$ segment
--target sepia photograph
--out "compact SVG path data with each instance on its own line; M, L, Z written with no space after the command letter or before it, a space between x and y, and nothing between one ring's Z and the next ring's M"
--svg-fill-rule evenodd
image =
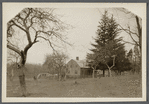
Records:
M130 101L146 101L146 3L9 3L3 2L3 38L2 42L3 46L2 49L3 53L2 57L2 102L81 102L91 102Z

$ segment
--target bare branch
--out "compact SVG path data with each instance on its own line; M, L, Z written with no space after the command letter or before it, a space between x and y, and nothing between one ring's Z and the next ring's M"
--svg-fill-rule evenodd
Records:
M20 50L17 49L12 46L11 46L7 44L7 47L17 53L21 56L21 54Z
M132 36L130 31L130 27L128 27L129 29L129 34L132 40L138 45L138 43Z
M6 44L13 47L17 49L20 49L18 47L13 44L8 40L7 41L8 43Z
M53 35L54 35L63 42L71 46L73 45L67 42L63 39L62 38L59 33L57 33L53 31Z
M114 56L113 60L113 64L110 68L109 65L106 63L105 63L108 68L108 69L112 69L115 65L115 57L117 56Z
M22 30L26 33L28 32L23 28L17 24L12 20L10 21L16 26ZM13 25L12 24L12 26L13 26Z
M122 29L120 30L124 30L127 34L128 33L131 38L135 43L136 44L139 45L137 41L132 37L132 34L134 34L139 38L137 33L134 33L130 31L130 26L128 26L128 29L124 29L121 25L119 25ZM132 44L131 42L126 42L125 40L125 43L129 43ZM134 45L134 44L133 44L133 45Z
M130 44L135 45L137 44L133 43L122 40L124 42Z
M33 43L26 45L26 47L24 49L24 54L26 55L28 50L33 44Z
M134 34L138 37L139 37L138 34L131 31L127 29L124 29L119 23L119 25L121 29L119 30L124 30L125 32L129 34L129 33Z
M113 62L113 66L111 67L112 69L115 65L115 58L116 56L114 54Z
M106 62L106 66L108 67L108 70L110 68L108 64Z
M27 22L27 18L28 18L32 11L32 8L28 8L28 12L24 20L26 22ZM24 23L24 25L25 25L25 24Z
M50 40L45 38L46 37L41 36L37 36L37 38L41 38L49 42L50 45L53 50L55 51L55 50Z
M54 39L58 39L68 44L70 43L66 42L62 36L64 36L59 32L63 32L63 31L65 28L64 24L62 24L63 22L56 17L53 13L46 10L47 9L33 8L26 8L16 16L10 21L8 22L7 33L7 37L12 37L12 39L14 38L11 36L16 35L13 33L17 33L17 31L21 30L25 32L25 37L27 37L27 40L28 42L25 47L23 51L15 50L17 49L13 44L8 41L7 46L9 49L13 50L17 53L19 54L23 60L24 61L20 61L25 64L27 54L28 50L32 47L32 45L39 41L38 38L41 38L45 40L46 41L48 41L52 49L55 51L54 47L52 47L57 45L54 45L52 40L51 40L54 36ZM14 26L16 27L16 28L10 28ZM33 39L32 41L32 36L30 35L33 35ZM15 42L16 40L12 40ZM23 55L24 58L22 58ZM41 27L43 26L44 28ZM18 33L19 35L19 32ZM20 37L19 38L20 40ZM23 54L20 54L21 53Z
M35 16L31 18L30 22L31 22L29 27L28 25L28 30L31 26L32 27L33 24L37 22L33 22L33 19L37 17Z

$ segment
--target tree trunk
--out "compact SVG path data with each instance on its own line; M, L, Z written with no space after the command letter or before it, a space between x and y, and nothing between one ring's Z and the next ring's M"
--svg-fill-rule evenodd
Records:
M62 74L58 73L58 81L62 80L61 79L61 75Z
M139 42L140 54L140 61L142 61L142 28L140 25L138 16L136 16L136 20L138 32L139 38ZM141 73L142 71L142 62L140 63L141 69Z
M21 51L21 63L18 67L19 71L19 75L20 87L22 92L22 96L25 97L27 96L26 86L25 75L26 67L25 69L26 57L26 53L25 55L23 51Z
M64 79L65 81L67 78L67 74L65 72Z
M108 71L109 77L111 77L111 69L110 67Z
M105 77L105 70L103 70L103 77Z
M12 72L11 73L13 78L14 76L14 70L12 68Z
M94 71L93 69L93 73L92 77L94 78L95 69Z
M141 50L142 38L142 29L140 25L138 16L134 17L136 18L137 27L139 38L139 44L140 52L141 54Z
M58 73L58 82L59 80L59 71Z
M23 74L19 76L20 86L22 92L22 96L25 97L27 96L26 85L24 72Z
M60 82L62 79L62 75L61 70L60 68L59 80Z

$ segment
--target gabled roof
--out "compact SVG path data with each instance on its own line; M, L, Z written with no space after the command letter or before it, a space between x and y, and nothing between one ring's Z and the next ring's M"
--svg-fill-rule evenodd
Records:
M87 64L86 60L73 60L76 61L78 65L82 68L89 68L91 67L87 66Z

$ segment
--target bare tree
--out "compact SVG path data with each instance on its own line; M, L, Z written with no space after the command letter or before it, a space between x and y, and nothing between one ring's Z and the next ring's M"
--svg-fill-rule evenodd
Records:
M33 45L42 40L47 41L52 48L54 50L55 50L54 47L55 46L54 42L59 40L65 42L66 44L66 41L64 39L62 34L61 34L67 27L62 21L58 19L58 18L53 12L54 9L50 9L44 8L43 9L39 8L25 8L11 20L7 23L7 48L17 53L20 57L20 59L21 59L18 67L20 71L19 79L20 81L20 85L24 91L22 91L23 96L26 96L26 88L25 77L25 73L24 73L27 56L28 51ZM19 40L21 40L18 47L17 44L15 44L17 40L16 37L19 37ZM23 44L23 45L20 44L24 43Z
M50 55L47 55L45 63L44 62L43 66L47 66L47 68L51 71L57 72L58 74L58 79L59 81L63 79L61 78L66 78L67 69L66 65L66 61L68 57L68 56L63 53L57 52Z
M95 54L89 54L88 52L87 57L87 62L88 64L93 70L92 78L94 78L96 69L99 63L98 60L95 60L96 56Z
M142 59L142 24L141 26L142 22L142 19L138 16L132 13L124 8L118 8L115 10L120 11L127 15L128 16L130 16L130 19L134 19L136 25L134 26L136 27L129 25L131 24L127 24L127 28L125 28L119 24L120 30L124 31L125 32L129 35L132 40L132 42L124 41L126 43L134 45L135 47L139 47L139 52L138 56L140 59L140 63L139 61L141 67L142 65L141 61Z
M132 43L133 42L124 41L124 42L129 44L136 45L140 48L140 53L141 55L141 51L142 47L141 49L142 39L142 24L141 26L142 19L136 15L132 13L124 8L117 8L116 10L120 11L124 13L125 13L125 14L130 16L130 18L134 18L134 19L136 22L136 27L133 27L128 24L127 23L127 28L125 28L119 24L120 30L125 31L127 34L128 32L128 34L132 40L134 42ZM132 30L132 28L135 28L135 30ZM135 38L136 37L138 38Z
M111 47L112 46L112 42L110 45L106 45L104 48L100 48L97 52L96 54L97 54L96 60L97 60L102 63L106 65L108 69L109 75L110 78L111 76L111 69L115 66L115 62L116 54L113 54L112 50L113 51ZM111 62L109 61L112 60L112 65L110 65L107 63Z

